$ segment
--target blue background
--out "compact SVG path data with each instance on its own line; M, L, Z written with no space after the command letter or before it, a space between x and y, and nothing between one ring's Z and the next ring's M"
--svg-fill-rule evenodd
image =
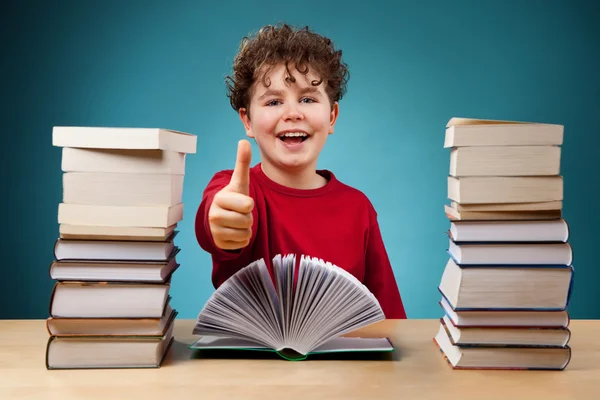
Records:
M321 0L300 2L196 1L91 1L21 2L3 7L1 26L4 48L2 59L2 200L3 210L0 318L46 318L52 284L48 273L58 232L57 207L62 195L60 149L50 145L53 125L161 127L198 134L198 153L187 158L184 194L185 214L177 241L182 250L172 289L173 303L182 318L194 318L213 289L210 282L210 257L198 247L193 231L194 217L203 189L215 171L233 167L237 141L244 136L243 126L226 99L224 82L241 37L265 24L281 22L307 26L329 37L342 49L351 74L348 94L342 101L339 122L320 159L319 168L332 169L341 180L367 193L378 211L381 227L409 318L439 318L437 286L446 261L448 222L444 214L449 154L443 145L445 123L453 116L557 123L566 126L561 172L565 179L564 215L571 227L577 279L570 309L572 318L600 318L598 247L600 215L597 210L600 139L600 11L594 1L435 1L359 2ZM258 149L254 147L253 163L258 162Z

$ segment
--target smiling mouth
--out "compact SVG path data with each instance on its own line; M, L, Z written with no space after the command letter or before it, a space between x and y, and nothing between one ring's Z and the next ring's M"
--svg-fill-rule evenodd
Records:
M287 144L298 144L304 142L309 137L306 133L300 132L294 132L292 133L286 133L278 136L279 139L283 142Z

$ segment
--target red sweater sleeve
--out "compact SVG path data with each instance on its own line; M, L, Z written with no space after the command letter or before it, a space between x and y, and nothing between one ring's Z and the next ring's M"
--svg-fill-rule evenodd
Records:
M209 210L215 195L230 182L233 170L224 170L215 174L208 184L203 193L202 199L195 217L195 232L197 240L201 248L208 252L212 257L213 265L212 276L213 286L216 288L236 272L245 266L249 263L248 256L256 236L258 216L256 206L253 211L253 218L252 237L249 245L240 251L229 251L223 250L217 247L211 234L208 216ZM253 189L251 183L250 188L250 196L255 198Z
M370 213L370 225L367 239L366 254L365 263L366 261L364 283L379 301L380 304L387 319L405 319L407 318L403 304L388 255L384 245L377 219L377 215L373 208Z

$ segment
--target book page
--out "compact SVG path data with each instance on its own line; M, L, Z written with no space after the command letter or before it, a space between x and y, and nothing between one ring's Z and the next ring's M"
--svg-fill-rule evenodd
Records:
M290 329L290 339L287 344L302 353L323 343L332 338L385 318L378 302L365 286L347 272L323 260L303 256L301 260L298 282L297 299L302 303L294 311L292 325Z
M330 292L336 276L333 270L328 268L321 268L320 271L313 280L312 284L308 285L312 287L312 292L310 296L310 303L300 309L297 317L300 321L299 330L294 332L295 337L301 337L306 335L307 329L311 329L311 339L318 335L315 331L315 321L322 321L325 317L322 310L327 310L331 305Z
M286 352L291 351L304 355L325 344L338 346L332 339L385 318L378 301L365 285L348 272L330 263L316 258L301 256L297 267L298 275L295 281L296 255L284 255L273 258L273 280L262 258L237 272L217 289L199 315L194 334L245 339L272 349ZM359 345L352 344L351 348L367 345L363 343Z
M198 340L189 347L195 349L238 349L261 348L268 348L254 341L243 339L226 337L222 337L205 335Z
M215 291L199 315L193 333L200 335L212 335L225 336L230 335L255 340L269 347L277 348L281 346L283 342L280 324L274 311L280 306L271 303L275 300L271 297L275 291L270 280L266 283L262 278L261 268L266 268L262 259L242 269L221 285L219 289ZM264 287L270 284L271 290Z

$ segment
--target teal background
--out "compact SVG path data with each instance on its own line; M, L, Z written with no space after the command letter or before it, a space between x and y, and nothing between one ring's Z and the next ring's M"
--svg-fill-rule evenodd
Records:
M198 134L198 153L187 157L184 193L185 215L177 241L182 250L172 289L173 303L182 318L195 318L211 291L209 256L198 247L193 231L194 217L203 189L215 171L233 167L237 141L244 136L243 127L225 96L224 80L241 37L263 25L281 21L308 26L329 37L341 48L351 73L348 95L342 100L339 122L320 159L319 168L330 168L343 181L367 193L378 211L380 224L409 318L439 318L437 286L445 264L448 222L444 214L449 153L442 147L446 122L454 116L532 121L565 124L561 172L565 179L564 215L572 228L571 242L575 254L576 282L570 309L572 318L600 318L598 246L600 215L597 210L600 139L600 7L593 1L435 1L359 2L321 0L300 2L196 1L93 1L19 2L3 6L1 25L4 49L1 62L2 98L1 142L3 222L0 318L47 318L52 282L47 274L58 232L57 207L62 195L60 161L61 151L50 144L53 125L163 127ZM258 161L258 149L254 147L253 163Z

